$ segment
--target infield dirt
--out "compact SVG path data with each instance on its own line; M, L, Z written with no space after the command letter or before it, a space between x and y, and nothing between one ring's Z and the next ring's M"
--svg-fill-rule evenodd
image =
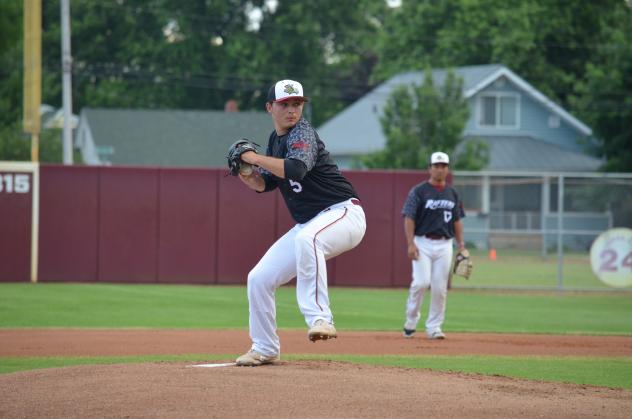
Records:
M324 361L282 361L277 364L259 367L190 368L190 363L175 362L79 366L28 371L0 375L0 417L22 418L57 417L177 417L268 417L272 418L353 417L461 417L476 418L505 417L628 417L632 407L632 391L566 384L528 381L508 378L389 367L381 367ZM632 337L468 334L450 334L445 341L429 341L421 335L406 340L397 332L344 332L334 341L310 343L303 331L280 331L284 354L348 354L465 355L470 354L584 356L630 356L632 352ZM208 354L207 362L226 363L234 359L220 359L212 354L240 354L249 348L248 332L232 330L152 330L0 329L0 356L112 356L158 354Z

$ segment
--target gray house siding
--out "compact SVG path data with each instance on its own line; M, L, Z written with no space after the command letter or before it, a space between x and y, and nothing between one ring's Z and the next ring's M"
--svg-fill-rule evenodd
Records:
M603 162L584 153L583 139L592 135L591 129L540 93L528 83L502 65L488 65L461 67L454 70L457 76L463 78L463 93L467 100L471 114L463 133L465 139L479 138L488 143L491 149L490 163L485 170L517 170L526 171L543 170L590 171L598 169ZM420 85L424 79L424 72L408 72L397 75L380 85L356 102L319 127L320 135L341 168L350 168L356 157L383 149L386 142L380 121L380 117L390 95L396 86ZM509 94L516 98L518 111L517 126L506 128L480 126L481 97L497 94ZM442 86L448 70L433 70L433 79L436 86Z
M555 128L549 126L549 118L557 118L551 112L536 103L533 99L527 97L525 101L526 105L523 110L523 115L525 122L525 127L529 128L524 134L561 147L565 149L575 151L580 153L584 151L577 140L584 136L580 134L564 120L559 120L559 127Z
M476 137L499 136L516 136L536 138L542 141L576 152L583 152L581 145L577 142L578 132L564 120L509 82L502 87L490 86L468 100L470 112L470 117L464 130L464 135ZM478 122L480 118L481 99L485 94L508 93L518 97L519 123L518 128L491 128L481 127ZM550 127L550 118L558 122L558 127Z

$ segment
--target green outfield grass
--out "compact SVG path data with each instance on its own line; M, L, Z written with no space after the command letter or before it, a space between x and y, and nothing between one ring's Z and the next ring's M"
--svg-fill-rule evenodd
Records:
M475 265L470 282L460 278L455 278L455 285L472 287L481 286L524 287L540 287L557 288L558 263L557 255L554 251L544 258L540 251L531 251L503 249L498 249L496 261L489 259L487 251L474 250L470 251ZM592 271L590 264L590 257L588 253L568 253L564 255L562 268L563 278L563 284L564 288L593 289L609 289L609 287L599 280Z
M95 328L247 328L248 311L245 287L234 286L126 285L113 284L50 284L0 283L0 328L46 328L50 327ZM632 297L625 293L498 292L466 290L454 290L449 293L447 317L444 329L448 332L476 332L614 335L632 335ZM532 379L625 388L632 388L632 357L617 358L498 357L480 356L457 357L399 356L369 357L363 356L331 355L327 359L404 367L486 374ZM332 288L330 294L337 327L342 330L401 330L407 290L402 289ZM21 370L82 364L163 361L206 361L209 355L166 356L155 357L0 358L0 372L8 373ZM283 287L277 293L278 323L280 328L306 328L297 307L294 287ZM283 359L318 359L318 357L292 354ZM239 354L212 355L212 359L232 359ZM427 312L427 300L422 309L422 322Z
M0 327L7 328L37 327L148 328L248 328L248 306L245 288L237 286L203 286L104 284L0 284ZM564 334L609 334L632 335L632 296L628 294L540 292L536 293L454 290L449 292L445 331ZM399 330L402 326L407 289L372 289L331 287L330 297L336 323L340 328L350 330ZM281 287L277 293L277 314L279 328L304 328L305 324L297 306L294 287ZM421 313L427 314L427 295Z

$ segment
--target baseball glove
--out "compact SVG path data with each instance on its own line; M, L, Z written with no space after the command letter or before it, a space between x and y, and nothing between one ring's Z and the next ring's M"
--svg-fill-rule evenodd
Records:
M473 265L468 249L463 249L457 253L453 270L453 274L464 277L465 279L469 279L473 269Z
M236 177L241 172L248 175L252 169L251 165L241 160L241 156L244 152L251 151L257 152L256 148L260 146L259 145L244 138L233 143L229 148L227 157L229 174Z

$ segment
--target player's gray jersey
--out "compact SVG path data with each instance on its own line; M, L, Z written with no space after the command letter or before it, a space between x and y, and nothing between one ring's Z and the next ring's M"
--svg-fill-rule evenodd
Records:
M305 119L301 118L297 124L285 135L279 136L274 131L270 136L267 151L267 155L278 158L298 160L304 164L307 169L307 173L301 180L282 179L263 169L262 174L266 184L265 190L269 191L278 187L293 218L299 223L307 222L323 210L332 205L358 196L350 182L342 175L316 132Z
M447 185L442 189L437 188L428 182L424 182L413 187L410 191L404 204L402 211L402 215L415 220L415 236L422 236L428 235L430 236L450 238L454 237L454 222L465 216L462 203L453 187Z

